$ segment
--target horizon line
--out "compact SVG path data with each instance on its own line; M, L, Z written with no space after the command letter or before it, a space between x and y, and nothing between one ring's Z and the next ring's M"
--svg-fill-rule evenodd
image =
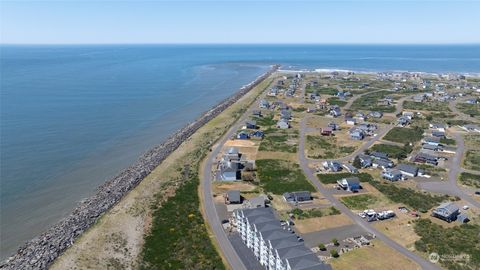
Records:
M480 45L480 42L470 42L448 43L380 43L361 43L363 42L355 43L344 43L340 42L324 43L311 42L299 43L265 42L267 43L245 43L241 42L235 43L218 42L204 43L200 42L196 43L184 42L171 42L164 43L156 42L148 42L142 43L134 42L128 43L130 42L120 42L118 43L0 43L0 46L32 46L65 45L69 45L73 46L80 45L373 45L414 46L422 46L420 45L432 46L432 45L436 46L461 45Z

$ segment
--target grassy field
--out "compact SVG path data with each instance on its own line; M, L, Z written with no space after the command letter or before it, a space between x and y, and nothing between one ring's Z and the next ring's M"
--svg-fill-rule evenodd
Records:
M418 265L379 240L373 240L371 245L363 248L355 249L347 253L343 254L338 258L333 259L328 262L332 265L333 269L350 270L416 270L421 269Z
M441 138L440 141L441 144L448 145L456 145L456 141L454 139L446 138Z
M307 86L305 91L307 94L312 93L317 93L325 95L334 95L336 94L338 90L335 88L326 87L322 87L316 86L317 87L311 86Z
M306 153L309 158L322 159L330 159L342 157L348 155L352 153L357 149L353 146L337 146L337 138L330 136L320 136L306 135Z
M263 160L256 160L257 174L260 181L260 185L264 190L265 192L269 192L280 195L286 192L301 191L307 191L314 192L315 188L309 183L298 164L284 160L265 159Z
M283 130L275 128L272 128L265 130L265 136L260 144L259 151L270 151L281 152L296 153L297 151L298 139L298 135L296 131L291 129L287 130Z
M297 208L296 208L289 212L289 214L293 214L295 219L301 220L304 219L320 217L324 216L337 215L341 214L341 212L337 209L332 206L328 208L324 208L312 209L304 210Z
M377 189L393 202L400 203L424 213L435 206L441 203L450 199L450 197L446 195L433 195L426 193L419 192L409 188L397 187L396 185L389 183L381 183L376 181L372 181L369 183Z
M349 177L358 177L361 183L362 182L369 182L373 179L371 175L367 173L360 173L356 174L348 173L334 173L330 174L318 174L317 177L321 183L326 184L333 184L337 182L337 180L338 180Z
M474 187L476 188L480 188L480 174L473 174L465 172L462 172L459 177L459 180L461 184L468 186Z
M359 195L343 197L342 196L341 200L348 208L352 209L361 210L369 208L369 206L375 204L378 200L377 198L369 194L363 194Z
M391 158L401 159L405 159L410 152L411 154L412 148L412 147L408 145L401 147L396 145L382 144L374 144L370 149L370 150L375 151L387 153Z
M404 144L409 143L414 143L421 140L422 138L423 130L419 128L409 128L395 127L389 131L383 138L383 139Z
M353 102L351 108L353 110L364 110L375 111L386 112L390 113L395 111L395 107L390 105L380 105L378 101L385 97L392 94L391 92L387 91L380 91L378 92L372 93L370 94L366 94L362 96Z
M446 102L432 101L422 102L408 101L404 101L403 106L404 109L409 110L420 110L424 111L443 112L450 112L450 110L448 107L448 103Z
M269 128L275 125L277 121L273 120L273 114L268 114L262 117L255 117L253 118L258 126L264 129Z
M479 117L480 115L480 105L478 104L470 104L460 103L456 105L457 109L462 112L473 117Z
M456 226L451 228L445 228L442 226L434 223L430 220L426 219L419 219L415 224L415 232L422 238L414 243L416 250L429 254L436 251L440 256L440 264L446 268L458 270L463 269L467 270L476 269L480 269L480 250L479 239L480 225L476 224L464 224L460 226ZM450 257L455 259L442 259Z
M337 106L342 107L346 105L347 103L347 101L341 100L337 97L331 97L327 99L327 102L331 105L339 105Z
M475 170L480 170L480 150L475 150L471 149L473 150L468 150L465 157L464 164L465 168Z

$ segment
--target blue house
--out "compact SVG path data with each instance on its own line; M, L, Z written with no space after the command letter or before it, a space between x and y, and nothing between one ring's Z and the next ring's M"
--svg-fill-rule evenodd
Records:
M362 154L358 155L362 168L364 168L372 166L372 158L366 155Z
M264 132L259 130L258 130L256 131L255 131L251 133L250 134L251 137L262 138L264 137Z
M242 131L237 134L237 139L249 139L250 137L249 133L246 132L246 131Z
M337 183L342 189L354 192L355 192L362 188L361 187L360 182L358 177L349 177L337 181Z
M354 129L350 131L350 138L356 140L363 140L365 136L364 132L362 130L358 129Z

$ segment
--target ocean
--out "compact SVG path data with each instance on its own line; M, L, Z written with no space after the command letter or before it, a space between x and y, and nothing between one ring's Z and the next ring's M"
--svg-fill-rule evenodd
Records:
M480 73L480 45L433 46L315 45L64 45L19 46L1 45L0 50L0 227L0 255L2 259L12 254L19 245L42 232L72 210L79 201L93 193L100 184L136 160L143 152L162 141L169 135L267 70L271 64L281 64L283 69L342 69L364 71L408 71Z

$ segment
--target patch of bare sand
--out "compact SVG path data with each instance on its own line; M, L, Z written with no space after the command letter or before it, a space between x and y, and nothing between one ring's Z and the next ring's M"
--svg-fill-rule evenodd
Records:
M306 233L318 231L326 229L334 228L343 226L353 224L352 220L344 214L340 214L338 215L334 215L298 220L295 221L295 228L298 232L302 233Z

